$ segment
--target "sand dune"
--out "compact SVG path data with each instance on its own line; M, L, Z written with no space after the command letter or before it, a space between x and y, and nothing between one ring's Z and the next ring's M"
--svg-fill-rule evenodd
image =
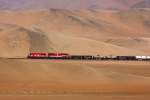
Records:
M150 43L149 39L150 35L149 24L149 18L150 14L149 10L134 10L121 12L115 11L98 10L76 11L61 10L51 9L52 10L30 11L14 11L16 12L10 11L1 11L0 16L1 28L0 32L1 44L2 45L0 50L1 52L1 57L26 57L29 52L66 52L74 54L90 54L113 55L149 55L149 47Z
M18 27L12 25L2 24L0 26L2 26L1 29L1 33L0 31L1 36L0 37L0 53L1 57L7 57L5 58L15 57L13 58L18 57L16 58L21 57L27 57L25 56L27 52L28 54L29 52L29 46L30 48L29 38L27 34L28 33L18 31Z

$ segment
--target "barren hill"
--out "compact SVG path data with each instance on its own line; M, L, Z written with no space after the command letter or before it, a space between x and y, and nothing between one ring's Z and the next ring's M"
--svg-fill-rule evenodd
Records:
M33 9L47 9L51 8L62 9L79 9L77 10L82 9L110 9L125 10L133 8L133 6L135 7L142 8L149 7L150 3L149 4L149 0L0 0L0 10L16 10Z
M150 1L148 0L144 0L142 1L141 1L133 5L132 8L150 8Z
M38 10L26 11L1 11L0 14L1 29L0 30L0 46L1 44L0 51L0 57L26 57L29 52L67 52L73 54L90 54L113 55L150 55L149 51L150 43L150 11L148 10L141 10L121 11L93 10L89 10L73 11L52 9L50 10L44 10L36 11Z

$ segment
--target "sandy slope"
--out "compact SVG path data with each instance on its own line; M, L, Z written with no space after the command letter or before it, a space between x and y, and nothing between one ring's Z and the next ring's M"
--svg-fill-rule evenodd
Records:
M134 10L121 12L100 10L74 11L61 10L51 9L52 10L38 11L18 11L14 12L8 11L1 11L0 16L1 27L0 32L0 43L2 46L0 47L1 57L25 57L30 52L66 52L74 54L90 54L113 55L149 55L150 39L149 40L150 34L149 26L150 19L149 21L150 14L149 10Z

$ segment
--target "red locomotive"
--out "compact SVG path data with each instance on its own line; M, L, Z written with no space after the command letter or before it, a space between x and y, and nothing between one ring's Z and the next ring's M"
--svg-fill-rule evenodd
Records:
M69 56L69 54L65 53L48 53L48 57L59 58Z
M28 58L33 58L37 59L46 58L54 58L52 59L57 58L55 59L59 58L57 59L61 58L65 58L69 57L69 54L65 53L30 53L28 56Z

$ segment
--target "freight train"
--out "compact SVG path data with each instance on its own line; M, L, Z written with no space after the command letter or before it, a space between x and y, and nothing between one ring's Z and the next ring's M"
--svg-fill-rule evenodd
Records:
M150 56L105 56L95 55L97 56L89 55L71 55L67 53L41 53L38 52L34 53L30 53L28 56L29 59L55 59L70 60L117 60L132 61L137 61L135 60L140 61L150 61Z

